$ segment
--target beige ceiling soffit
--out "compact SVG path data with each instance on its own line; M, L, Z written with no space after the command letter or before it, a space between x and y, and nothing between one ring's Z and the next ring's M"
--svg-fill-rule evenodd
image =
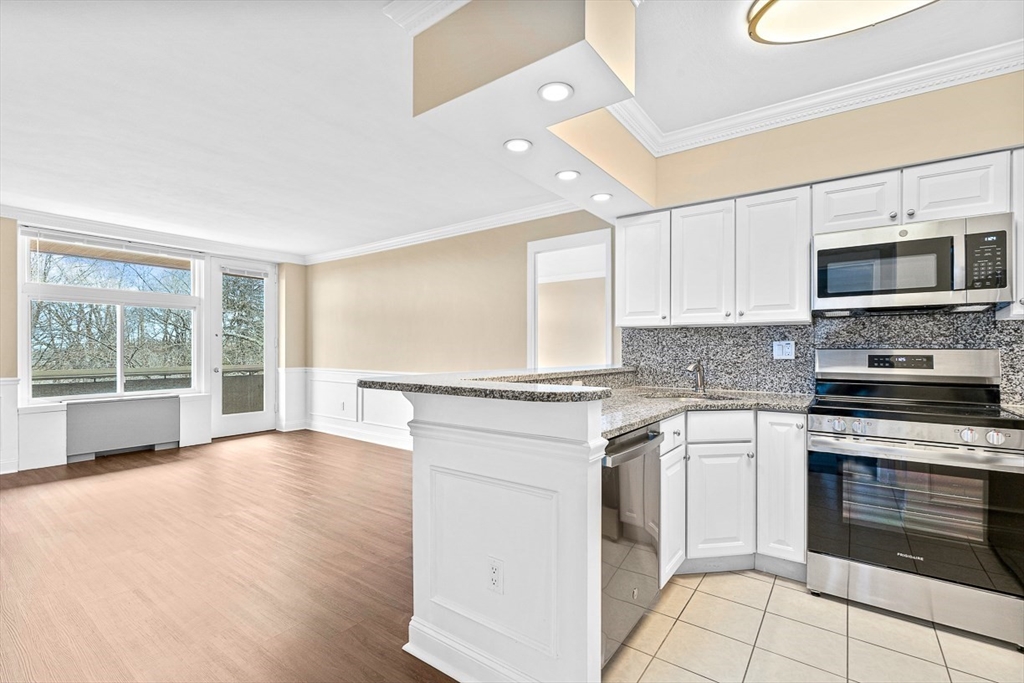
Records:
M634 99L610 105L608 109L654 156L659 157L771 129L991 77L1024 69L1024 40L1018 40L890 74L699 125L667 133L662 131Z
M566 200L556 201L475 219L468 221L357 246L308 256L303 260L308 265L349 258L443 239L567 213L580 210L574 203Z
M635 94L636 48L636 30L635 25L636 5L631 6L625 2L604 0L585 0L584 39L595 51L630 92Z
M652 206L656 206L656 160L619 121L605 109L598 109L566 121L551 125L548 130Z
M411 35L415 36L467 4L471 0L393 0L383 7L383 13Z
M289 263L302 264L306 261L303 256L191 237L153 230L143 229L43 212L0 204L0 216L17 220L22 225L55 229L94 236L182 249L213 255L256 260L274 263Z

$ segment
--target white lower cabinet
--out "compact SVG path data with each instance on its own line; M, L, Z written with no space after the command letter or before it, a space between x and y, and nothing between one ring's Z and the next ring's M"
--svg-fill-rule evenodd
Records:
M679 446L660 457L661 496L659 501L661 522L659 532L659 584L663 587L678 569L686 557L686 488L687 470L684 458L686 446Z
M687 445L687 558L702 558L752 554L755 550L755 523L756 467L753 442L698 444Z
M805 564L806 542L806 459L805 414L757 412L757 553Z

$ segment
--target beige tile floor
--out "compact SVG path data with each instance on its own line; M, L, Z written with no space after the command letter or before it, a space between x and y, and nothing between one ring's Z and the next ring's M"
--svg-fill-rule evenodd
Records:
M604 683L750 682L891 683L994 681L1000 683L1024 683L1024 656L1013 646L826 596L812 597L803 584L755 571L675 576L662 592L659 602L648 612L603 671Z

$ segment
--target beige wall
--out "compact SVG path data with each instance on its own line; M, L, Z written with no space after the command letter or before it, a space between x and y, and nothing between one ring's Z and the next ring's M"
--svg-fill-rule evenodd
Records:
M17 314L17 226L16 220L0 217L0 377L7 378L17 377L17 355L18 351Z
M680 205L749 193L982 152L1024 144L1024 71L1008 74L778 128L658 158L657 163L657 199L660 206Z
M606 306L605 277L537 284L537 337L538 365L542 367L556 367L606 364L606 341L605 336Z
M489 0L485 2L471 2L416 36L413 42L413 115L418 115L583 40L585 36L584 0Z
M408 247L310 266L307 270L307 362L312 367L418 372L513 368L526 366L526 300L527 242L608 227L603 220L580 211Z
M294 264L279 264L278 269L278 291L279 305L278 310L279 322L278 326L279 334L278 367L306 367L306 294L307 272L306 266Z

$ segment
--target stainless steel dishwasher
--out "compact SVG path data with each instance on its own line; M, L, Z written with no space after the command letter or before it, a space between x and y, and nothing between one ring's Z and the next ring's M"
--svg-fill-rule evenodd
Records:
M611 439L606 448L602 473L602 668L609 661L646 612L659 598L657 540L648 529L658 529L660 474L658 459L664 437L657 423Z

